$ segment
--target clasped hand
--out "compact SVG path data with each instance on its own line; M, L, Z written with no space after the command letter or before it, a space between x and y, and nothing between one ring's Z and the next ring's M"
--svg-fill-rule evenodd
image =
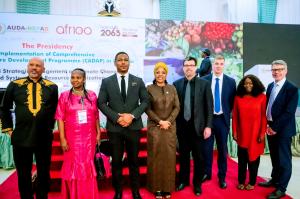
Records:
M117 121L118 124L123 127L128 127L132 122L134 118L133 118L132 114L126 113L119 113L119 115L118 113L119 117Z
M162 129L166 130L170 128L171 124L171 122L167 121L160 120L158 126L159 126L161 130Z

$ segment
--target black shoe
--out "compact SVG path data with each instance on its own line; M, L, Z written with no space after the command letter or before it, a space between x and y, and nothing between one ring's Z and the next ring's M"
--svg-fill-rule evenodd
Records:
M161 191L156 191L154 194L156 199L162 199L163 197L163 192Z
M187 185L184 183L180 183L178 187L175 189L178 191L180 191L184 189Z
M142 199L141 195L140 195L139 191L133 191L132 193L133 199Z
M122 199L122 192L115 192L114 199Z
M226 189L227 188L227 184L226 184L225 180L220 180L219 183L219 187L222 189Z
M274 191L266 197L268 198L266 199L278 199L284 197L286 195L285 192L283 192L279 190L276 190Z
M197 185L194 185L194 193L196 196L200 196L202 192L201 186Z
M163 192L163 195L165 199L170 199L171 197L171 193L169 192Z
M205 173L202 179L202 183L203 182L211 180L211 176L209 176L206 174Z
M262 182L258 183L259 186L264 187L275 187L276 186L276 182L275 184L274 182L271 178L271 180L264 182Z

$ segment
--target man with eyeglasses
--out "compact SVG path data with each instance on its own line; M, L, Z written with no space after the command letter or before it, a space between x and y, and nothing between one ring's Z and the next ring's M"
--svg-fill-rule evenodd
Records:
M291 144L292 138L296 133L295 113L297 108L298 100L298 88L286 79L287 71L287 63L282 60L276 60L272 62L271 70L274 81L268 85L267 92L267 115L268 125L267 134L272 166L271 180L259 183L260 186L267 187L275 187L275 190L266 197L269 199L277 199L285 196L286 189L291 176L292 168L292 163Z
M212 124L213 110L212 95L209 82L200 78L196 77L196 69L197 62L195 58L191 57L187 57L183 63L183 69L185 77L178 80L173 83L177 91L181 107L176 120L177 134L179 145L179 160L180 164L179 179L179 185L177 188L177 192L188 186L190 181L190 151L192 153L194 164L194 174L193 178L194 194L198 197L202 192L201 186L204 173L204 163L202 151L202 147L204 140L210 137Z

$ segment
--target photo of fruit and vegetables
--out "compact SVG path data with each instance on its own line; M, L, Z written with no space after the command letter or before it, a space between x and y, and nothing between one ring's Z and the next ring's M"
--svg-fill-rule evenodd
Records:
M154 64L159 61L163 61L167 63L170 69L168 80L172 82L177 79L183 76L182 65L182 60L187 56L194 56L198 61L198 68L202 60L201 55L201 49L206 48L210 49L212 58L217 54L222 54L225 58L225 65L224 72L239 81L242 77L243 63L243 28L242 24L219 23L215 22L203 22L181 21L166 20L146 19L145 36L145 58L144 62L145 70L144 69L145 79L149 79L147 77L148 73Z

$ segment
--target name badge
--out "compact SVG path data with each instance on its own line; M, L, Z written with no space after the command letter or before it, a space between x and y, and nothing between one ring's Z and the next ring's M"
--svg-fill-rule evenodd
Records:
M87 123L87 111L85 110L78 110L77 112L78 122L79 124L83 124Z

